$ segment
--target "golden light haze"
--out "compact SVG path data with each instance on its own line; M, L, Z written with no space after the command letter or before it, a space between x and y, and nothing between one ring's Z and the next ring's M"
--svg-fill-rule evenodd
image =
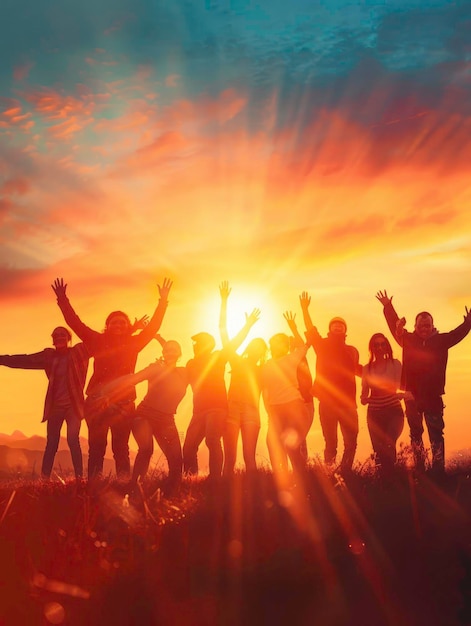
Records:
M4 179L2 186L2 323L0 327L0 353L32 353L50 345L51 329L63 322L50 285L55 277L64 277L72 304L84 322L100 331L109 312L121 308L133 318L152 313L158 298L157 283L167 276L175 282L161 333L182 343L184 363L192 356L190 336L203 329L218 338L218 284L227 279L233 289L229 302L231 330L256 306L263 312L251 335L268 338L275 332L288 332L282 313L292 309L303 329L298 297L304 289L312 295L311 314L322 335L326 333L329 319L339 314L348 322L348 341L359 349L362 363L366 362L368 338L376 331L388 332L375 292L385 287L411 330L416 312L429 309L439 330L447 332L462 322L465 304L470 306L471 230L469 167L471 161L470 120L463 114L447 114L446 101L435 108L416 105L414 114L395 115L369 127L353 121L339 110L322 109L309 125L277 125L277 93L267 100L260 125L251 126L247 92L233 88L191 99L180 94L176 76L161 84L161 94L146 88L146 75L136 73L134 87L142 91L109 120L97 115L110 97L125 96L125 85L115 84L67 96L53 89L28 91L27 106L18 100L2 113L3 132L14 133L16 143L0 157ZM40 422L46 383L45 373L0 368L0 432L22 431L28 435L46 433ZM448 452L469 447L471 435L465 406L471 405L471 337L450 351L445 402L445 437ZM359 460L371 453L364 407L360 407ZM322 440L316 415L310 442L310 455L321 453ZM161 354L156 342L140 353L139 369ZM190 414L187 400L177 415L178 430L185 430ZM374 109L385 95L376 91L364 106ZM141 398L146 385L137 388Z

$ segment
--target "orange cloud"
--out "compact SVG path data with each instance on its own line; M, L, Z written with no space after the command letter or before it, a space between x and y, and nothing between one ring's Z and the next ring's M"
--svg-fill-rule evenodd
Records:
M31 183L26 178L19 176L8 179L0 186L0 192L7 195L13 194L18 195L23 195L27 193L31 188Z
M95 108L95 103L92 96L77 98L72 95L64 95L51 89L44 88L37 91L29 91L23 94L24 99L33 106L35 111L50 120L66 119L72 116L91 116Z

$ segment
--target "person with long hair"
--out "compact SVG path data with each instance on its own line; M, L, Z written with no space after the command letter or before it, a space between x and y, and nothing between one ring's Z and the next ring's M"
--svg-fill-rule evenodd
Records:
M181 346L177 341L164 339L158 334L156 338L162 346L162 356L154 362L138 372L123 377L111 383L109 389L116 393L126 394L129 388L143 381L148 381L148 389L146 395L137 407L132 425L132 433L138 445L138 450L132 472L131 487L135 488L139 480L143 480L147 474L154 447L153 442L154 438L165 456L168 464L168 478L164 485L163 490L165 495L172 495L181 483L182 471L182 452L180 440L175 421L175 415L177 408L187 391L188 379L186 368L177 365L182 353Z
M288 484L288 459L290 460L295 480L302 483L306 465L306 459L301 447L306 437L312 421L308 409L299 389L298 376L298 368L300 363L305 356L309 347L307 343L290 351L290 337L284 333L277 333L270 338L269 343L271 358L263 365L261 374L262 388L262 395L268 417L267 446L273 471L279 487L284 489Z
M0 356L0 364L11 368L28 369L43 369L48 377L48 385L45 401L42 421L47 423L47 435L46 446L43 458L41 471L42 477L48 479L51 474L60 439L60 434L63 423L67 424L67 439L76 478L82 478L83 470L82 454L79 437L81 423L84 413L84 396L83 391L86 379L89 359L89 355L83 343L70 346L72 336L68 328L60 326L54 329L52 333L52 340L54 348L46 348L38 353Z
M256 450L260 427L260 412L259 407L261 392L260 369L265 360L267 346L264 340L258 337L251 340L241 355L238 354L228 335L227 326L227 301L231 291L227 281L223 281L220 286L221 305L220 320L220 333L223 346L229 350L229 363L231 370L231 375L228 393L228 415L223 433L224 455L223 476L229 476L233 473L237 455L237 444L240 433L242 443L243 455L246 471L251 473L257 469L256 460Z
M362 377L361 404L367 405L367 424L375 457L376 463L383 474L389 474L395 465L396 459L396 443L403 430L404 422L404 413L401 401L404 397L404 393L399 391L401 383L401 362L393 357L392 347L383 333L376 333L369 339L369 362L363 366Z
M127 392L117 400L104 392L105 385L122 376L133 373L139 352L154 338L162 323L167 307L172 281L165 277L162 286L158 285L160 299L157 307L149 322L139 334L133 334L133 327L128 316L123 311L114 311L108 315L103 333L92 329L82 322L70 303L66 293L67 285L62 278L54 280L52 287L65 320L84 343L90 355L94 357L94 370L86 390L85 417L89 432L89 445L88 476L89 480L101 476L107 444L108 431L111 431L112 447L117 477L127 479L130 474L129 441L132 420L134 416L135 389L131 386Z

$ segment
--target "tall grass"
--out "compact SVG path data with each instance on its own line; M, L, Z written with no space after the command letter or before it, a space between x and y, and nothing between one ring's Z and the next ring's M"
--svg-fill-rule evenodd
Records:
M439 485L425 474L417 477L403 460L387 481L380 477L371 461L356 467L350 477L327 471L319 462L313 460L303 481L280 492L270 471L262 470L250 477L239 471L231 480L215 484L203 479L185 479L179 494L170 500L161 496L162 475L154 472L136 493L128 493L128 486L109 477L92 486L66 479L51 481L11 479L0 483L0 625L23 626L43 624L85 625L211 625L274 624L326 626L438 625L457 626L471 623L471 465L459 462Z

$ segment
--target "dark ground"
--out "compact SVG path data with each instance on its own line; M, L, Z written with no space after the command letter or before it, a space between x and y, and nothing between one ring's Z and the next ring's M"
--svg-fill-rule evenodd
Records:
M0 485L0 626L36 626L41 624L139 626L299 625L320 626L456 626L471 625L471 467L458 469L439 484L425 476L417 478L403 467L386 485L373 471L360 471L344 481L337 475L328 476L319 465L310 469L306 487L278 493L270 472L261 472L250 482L243 473L216 487L201 480L185 482L178 498L159 500L156 479L145 485L145 495L127 500L125 486L106 480L93 493L84 485L4 480Z

